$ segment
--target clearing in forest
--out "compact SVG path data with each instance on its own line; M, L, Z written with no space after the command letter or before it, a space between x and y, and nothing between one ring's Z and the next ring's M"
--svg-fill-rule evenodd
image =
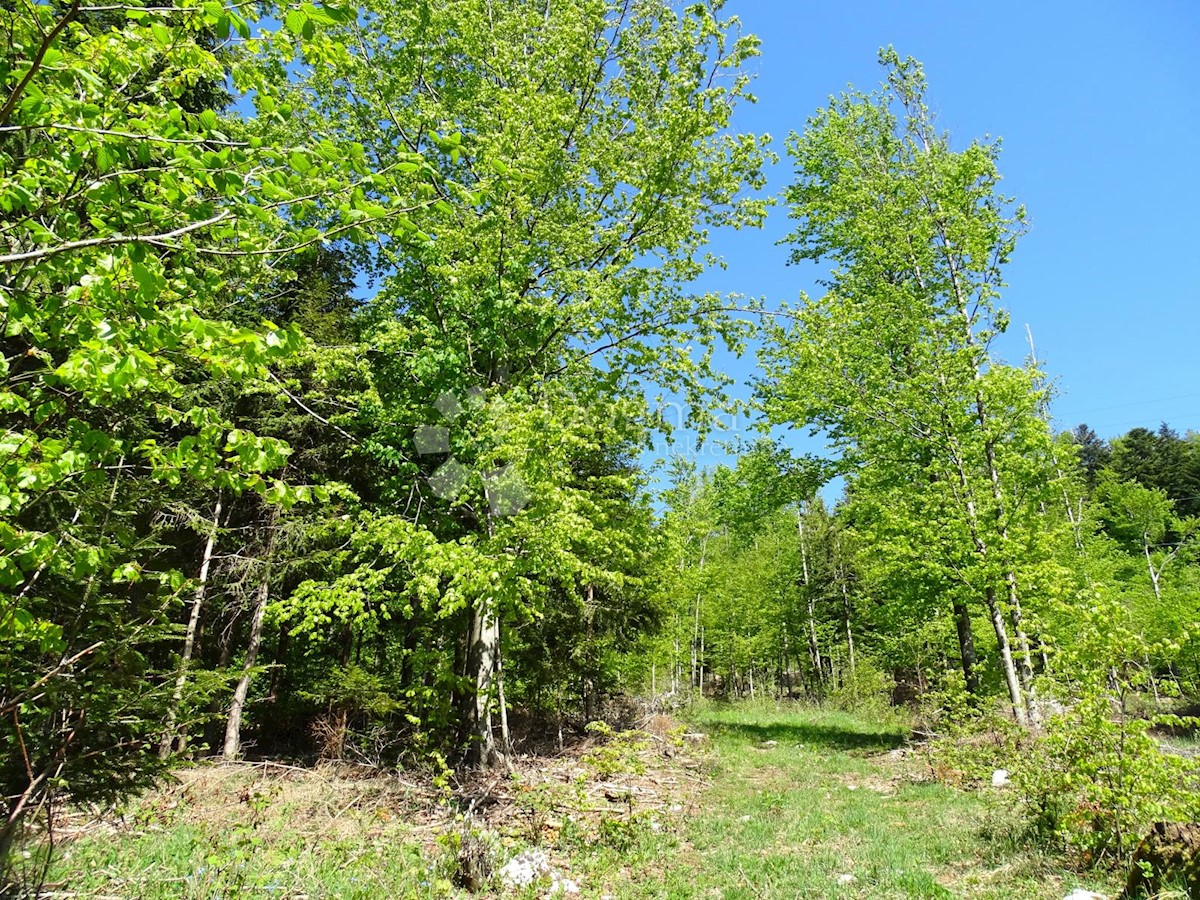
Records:
M1012 800L1002 791L969 792L932 781L920 753L908 752L902 725L841 712L789 707L708 705L694 712L689 726L708 737L683 741L659 720L642 735L592 736L555 758L524 758L511 774L482 775L451 783L401 775L359 774L345 766L306 770L274 765L204 765L182 772L178 783L137 800L120 820L83 824L61 846L50 879L50 896L346 898L470 896L459 873L464 809L470 808L474 832L483 835L495 870L527 847L541 848L562 885L594 898L1061 898L1081 883L1112 896L1114 886L1072 873L1059 860L1019 848L1003 825ZM477 887L476 897L549 897L551 880L516 890L497 877Z
M1081 884L1111 896L1117 892L1097 875L1072 873L1061 860L1020 847L1007 823L1012 800L1001 791L967 792L932 780L920 753L908 753L904 726L832 710L781 711L775 707L714 706L696 715L696 726L709 733L712 745L701 812L681 834L680 858L671 867L613 893L616 897L835 898L1061 898Z

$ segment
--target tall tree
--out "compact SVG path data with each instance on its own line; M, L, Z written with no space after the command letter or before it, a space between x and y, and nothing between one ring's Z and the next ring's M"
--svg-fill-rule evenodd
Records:
M706 382L720 382L702 349L740 336L718 297L690 294L686 284L704 269L709 228L758 224L766 206L746 191L761 186L765 139L727 132L734 107L748 96L743 63L757 52L757 40L739 35L737 20L718 18L719 2L678 9L661 0L574 0L556 5L437 2L419 5L376 1L342 31L344 51L314 67L304 89L314 114L364 144L378 169L387 170L419 151L465 192L465 202L436 204L416 225L433 239L418 246L401 230L382 236L376 259L385 284L370 306L368 344L376 457L391 470L384 496L416 498L402 524L385 516L375 523L443 548L416 562L442 588L420 602L461 629L455 669L463 728L472 761L483 766L500 760L490 724L497 697L501 636L510 622L538 615L556 583L570 596L586 596L617 573L596 550L613 539L603 494L578 482L581 456L641 446L654 423L643 394L651 382L701 399Z
M873 505L890 531L907 529L913 546L940 548L925 564L939 567L938 579L983 602L996 642L1014 715L1023 723L1028 717L1033 662L1017 555L1028 556L1025 535L1036 529L1040 495L1055 476L1047 467L1049 434L1039 414L1038 373L1001 365L990 352L991 342L1007 327L1008 315L997 303L1003 270L1023 225L1024 213L998 191L997 145L978 142L954 152L947 135L937 132L924 100L925 80L919 64L888 49L880 54L888 79L884 93L844 95L811 119L805 132L788 140L798 179L786 194L797 229L789 238L793 260L828 260L835 264L826 295L795 312L794 325L777 327L764 355L768 376L761 384L769 415L778 422L806 423L825 430L841 452L855 492L862 497L886 490L888 501ZM973 647L964 604L954 603L964 670Z

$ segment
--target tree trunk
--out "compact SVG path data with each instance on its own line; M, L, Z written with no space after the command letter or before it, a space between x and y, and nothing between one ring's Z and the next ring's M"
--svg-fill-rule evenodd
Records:
M241 728L244 709L262 637L265 614L270 594L270 579L276 535L275 527L278 519L278 511L272 517L269 539L259 584L242 675L237 685L230 705L223 746L223 757L227 760L237 759L241 750Z
M491 698L499 641L499 626L494 612L488 608L491 598L479 600L472 606L467 666L473 681L473 693L468 706L468 735L467 764L478 769L493 768L499 764L501 756L496 746L491 726Z
M694 689L697 685L698 659L700 635L700 594L697 594L694 612L693 633L691 647L691 659L690 684Z
M286 665L285 661L289 653L290 641L290 632L285 628L280 628L277 640L274 657L275 661L271 668L270 681L268 689L268 701L274 703L278 701L280 695L284 689L284 679L286 675ZM377 668L383 668L380 664Z
M182 728L176 736L176 724L187 678L187 673L196 642L197 631L205 598L207 582L222 511L222 502L219 495L213 510L211 527L205 543L191 610L180 657L180 662L166 724L159 748L159 756L165 759L170 753L174 744L181 753L186 745L186 733Z
M679 651L680 650L678 636L673 641L674 653L671 670L671 695L676 696L678 689Z
M497 619L496 669L497 697L501 728L501 754L507 758L511 753L512 747L504 689L503 660L502 646L503 642L499 621Z
M1148 535L1143 534L1143 548L1148 570L1151 580L1153 590L1156 600L1161 604L1161 590L1160 585L1159 572L1155 569L1150 552L1150 544Z
M971 618L969 610L966 604L956 600L953 604L953 611L960 652L960 658L966 690L970 695L975 696L979 694L980 686L977 668L977 657L974 642Z
M807 556L802 509L798 509L798 533L802 564L802 574L805 591L807 610L808 638L810 656L818 686L823 682L823 666L815 623L815 601L811 591L810 576L807 561Z
M1002 612L993 587L986 588L985 597L990 616L996 636L1001 657L1002 668L1012 707L1017 724L1025 728L1029 723L1024 694L1018 677Z
M844 568L841 572L841 589L843 600L843 607L848 653L848 662L850 677L853 682L856 672L854 639L852 625L852 605L849 595Z

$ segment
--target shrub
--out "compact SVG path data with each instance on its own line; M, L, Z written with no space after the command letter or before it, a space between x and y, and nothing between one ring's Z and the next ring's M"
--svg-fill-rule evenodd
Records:
M1090 864L1106 860L1123 865L1149 827L1156 821L1194 821L1200 814L1200 761L1167 753L1149 732L1156 720L1130 717L1120 699L1092 690L1068 711L1053 718L1015 778L1030 822L1041 833L1061 840Z

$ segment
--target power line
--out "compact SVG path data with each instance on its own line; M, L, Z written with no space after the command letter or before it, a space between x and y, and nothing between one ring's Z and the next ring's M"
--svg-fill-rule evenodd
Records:
M1145 398L1140 400L1100 407L1087 408L1080 410L1076 410L1074 414L1080 414L1126 408L1133 406L1142 406L1148 404L1200 397L1200 392L1193 392L1186 394L1167 397L1149 398Z

